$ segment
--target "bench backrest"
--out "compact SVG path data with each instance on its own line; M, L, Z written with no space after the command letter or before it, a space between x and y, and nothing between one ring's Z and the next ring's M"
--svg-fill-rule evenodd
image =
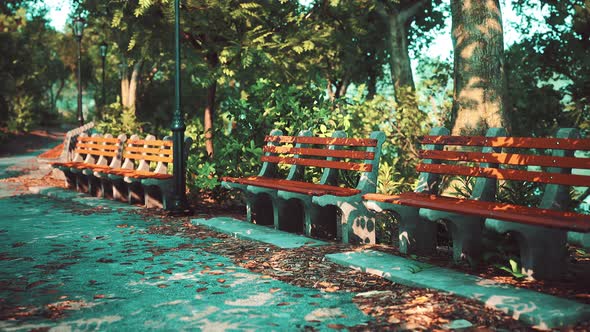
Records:
M576 130L565 128L559 131L556 138L510 137L489 137L429 135L421 139L426 148L420 151L420 157L427 162L422 162L417 165L417 170L426 174L453 175L484 178L495 180L508 180L534 182L546 184L545 192L551 191L553 198L544 197L541 204L543 208L561 208L554 203L561 200L555 196L568 194L568 186L577 186L590 187L590 176L578 174L572 174L571 169L590 169L590 158L583 158L575 157L575 150L590 151L590 139L579 139ZM459 151L455 150L443 151L442 146L484 148L480 151ZM552 155L543 155L535 153L536 149L552 149ZM531 166L536 166L537 170L532 170ZM507 168L509 167L519 167L519 169ZM458 165L459 162L468 164ZM508 148L508 152L501 151Z
M361 179L358 184L364 188L372 185L376 187L381 146L386 136L381 132L373 132L369 138L347 138L345 133L340 131L335 132L331 137L313 137L309 131L300 132L298 136L285 136L279 131L274 131L269 135L265 137L266 144L263 149L264 153L260 160L265 163L263 171L269 167L267 163L292 165L287 179L295 179L303 174L300 166L323 168L320 184L337 184L338 170L361 172Z
M82 161L89 164L103 165L107 165L111 167L118 167L121 162L122 149L126 136L122 134L117 137L112 137L111 133L103 136L96 134L89 136L85 134L81 134L77 139L74 151L75 154L74 161Z
M132 169L139 171L162 173L167 173L169 164L173 162L173 141L167 138L160 140L156 140L155 136L149 135L142 139L138 135L134 135L126 142L123 154L124 161L122 168Z
M94 128L94 122L90 122L78 127L73 129L67 132L64 139L63 144L63 148L62 152L60 156L60 161L64 162L73 160L75 156L75 143L78 136L82 134L86 135L86 132L93 128Z
M148 135L142 140L138 135L134 135L126 142L123 154L124 162L121 168L132 169L138 171L164 174L168 173L172 165L174 157L173 150L173 142L171 138L167 136L158 141L154 135ZM184 160L186 158L187 152L192 143L192 139L186 137L185 144Z

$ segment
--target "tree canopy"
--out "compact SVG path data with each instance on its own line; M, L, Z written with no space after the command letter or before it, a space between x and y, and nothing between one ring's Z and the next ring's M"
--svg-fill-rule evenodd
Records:
M508 127L513 135L551 136L558 127L577 127L587 134L590 129L590 6L587 0L529 0L510 3L523 21L518 23L519 42L503 49L502 8L509 0L481 1L476 9L473 1L406 0L314 0L305 5L295 0L182 0L181 5L182 62L182 111L188 124L186 134L196 139L189 165L189 184L196 189L217 187L216 177L223 174L241 175L255 170L263 136L275 127L291 134L309 128L322 135L338 129L359 135L377 129L387 132L380 191L392 193L414 185L417 138L436 125L455 126L455 133L501 125ZM76 1L71 18L82 15L88 23L81 43L85 118L96 119L100 130L112 132L147 132L161 136L169 134L173 105L173 1L130 0ZM50 27L46 9L40 1L14 0L0 2L0 126L13 130L27 130L38 124L75 123L76 43L69 28L62 32ZM455 60L437 59L421 52L434 36L447 33L455 39ZM105 63L106 105L102 103L102 61L98 47L103 40L109 45ZM463 121L460 115L469 109L471 122ZM453 17L453 27L445 25L445 17Z

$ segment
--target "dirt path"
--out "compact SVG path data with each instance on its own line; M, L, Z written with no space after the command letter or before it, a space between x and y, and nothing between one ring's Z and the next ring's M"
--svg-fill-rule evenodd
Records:
M7 134L0 142L0 157L16 155L23 155L38 151L38 150L51 147L60 143L65 135L64 131L60 129L39 129L29 132L31 133Z

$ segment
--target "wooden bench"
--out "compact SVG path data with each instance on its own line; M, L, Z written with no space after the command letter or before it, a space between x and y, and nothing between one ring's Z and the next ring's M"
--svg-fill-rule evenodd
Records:
M513 232L519 243L522 272L534 278L555 278L560 275L566 262L566 251L567 231L590 232L590 216L566 210L570 201L570 186L590 187L590 176L571 173L572 169L590 169L590 158L579 158L573 153L577 150L590 150L590 139L580 139L575 129L561 129L554 138L506 137L503 129L490 129L485 137L448 136L448 131L443 128L437 128L421 140L425 150L420 151L421 162L417 166L420 176L418 190L397 195L367 194L364 198L369 209L379 211L385 210L395 212L400 222L400 248L405 252L431 251L435 245L435 222L442 219L447 222L452 237L454 258L476 260L480 256L483 229L502 233ZM503 183L507 181L522 181L541 184L544 188L541 203L536 207L505 203L496 201L498 182ZM446 176L475 177L476 181L470 198L447 197L442 195L441 179ZM552 155L544 155L538 152L552 149ZM451 147L450 151L444 151L443 147Z
M108 192L113 199L124 200L131 204L138 202L150 207L166 208L168 200L173 189L173 177L171 173L173 162L173 142L169 136L159 141L153 135L149 135L142 139L134 135L126 142L123 154L124 161L119 167L106 169L96 169L94 174L100 181L104 192ZM185 150L183 154L186 162L187 152L192 143L192 138L185 138Z
M96 134L89 136L82 132L76 141L72 161L54 162L49 164L53 167L60 169L65 174L66 188L75 188L77 191L95 193L96 188L92 185L93 181L91 175L94 170L103 169L107 169L120 166L123 142L127 139L125 135L121 135L116 138L109 134L103 136Z
M375 192L382 144L386 138L382 132L373 132L369 138L347 138L344 132L336 132L329 138L313 137L309 130L300 132L298 136L284 136L280 130L273 130L265 139L264 153L261 158L262 166L260 173L256 176L242 178L226 177L222 178L222 185L227 188L242 190L246 195L248 220L255 223L272 225L277 229L300 232L310 236L328 236L341 238L345 242L374 242L374 220L361 220L366 214L361 198L364 193ZM344 185L341 172L352 172L359 176L356 187ZM320 172L316 181L312 181L305 171L312 167ZM286 177L279 174L282 165L289 165Z

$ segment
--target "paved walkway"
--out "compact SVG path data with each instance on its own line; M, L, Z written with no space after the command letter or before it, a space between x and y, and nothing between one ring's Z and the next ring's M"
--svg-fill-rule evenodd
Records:
M125 204L103 200L82 204L78 201L56 199L42 195L26 194L13 197L14 189L0 182L0 320L0 331L20 331L48 328L60 330L195 330L301 330L310 327L319 330L329 330L333 327L355 326L370 320L352 302L352 293L323 293L318 290L296 287L237 266L224 257L205 252L197 245L214 245L218 239L190 240L182 237L150 234L146 231L149 226L160 221L142 219L137 215L120 208ZM18 171L18 165L27 165L30 160L25 157L0 160L0 175Z
M228 258L202 250L211 246L223 246L224 242L218 238L190 239L182 236L158 234L149 231L149 227L161 224L159 219L150 219L132 212L136 208L127 204L97 198L58 188L40 188L37 195L13 183L0 182L0 331L52 330L59 331L82 330L203 330L207 331L240 330L287 331L344 329L348 327L361 327L371 321L352 301L354 293L338 292L323 292L317 289L297 287L262 274L255 273L236 265ZM550 328L587 320L590 316L590 306L508 286L492 285L489 281L426 265L402 258L369 251L326 255L328 259L345 266L377 274L397 283L445 291L484 302L485 306L509 313L512 317L542 328ZM302 246L322 246L328 243L224 218L192 219L193 223L245 239L270 243L280 248L296 248ZM39 152L23 156L0 158L0 179L24 174L33 179L41 179L50 169L37 169L36 156ZM443 328L470 327L471 322L456 319Z

